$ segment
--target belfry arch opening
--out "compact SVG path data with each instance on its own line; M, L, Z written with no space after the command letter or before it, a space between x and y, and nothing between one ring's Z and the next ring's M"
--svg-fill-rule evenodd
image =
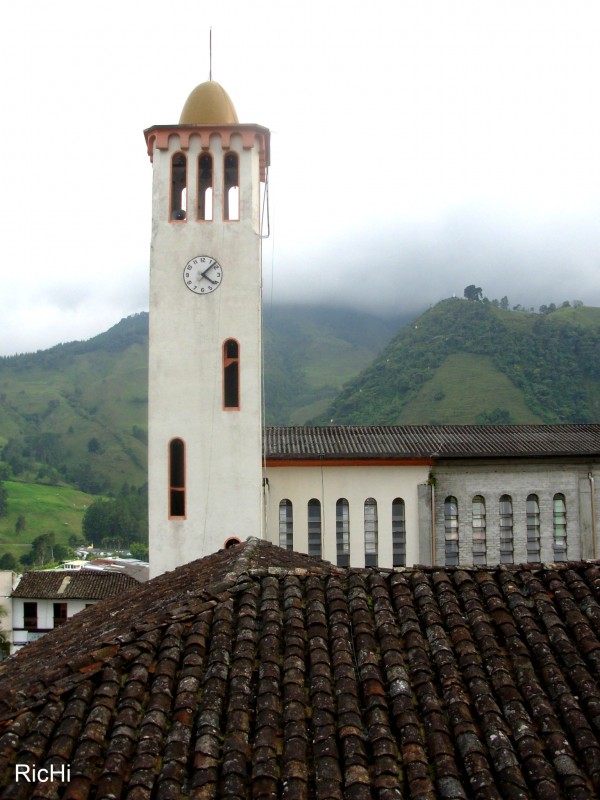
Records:
M198 220L203 221L212 221L213 217L213 160L211 155L207 154L199 155L198 164Z
M170 217L171 221L185 221L187 216L187 157L181 152L173 154L171 161L171 200Z
M223 202L224 220L235 221L239 220L239 159L237 153L230 152L225 155L224 164L224 185Z

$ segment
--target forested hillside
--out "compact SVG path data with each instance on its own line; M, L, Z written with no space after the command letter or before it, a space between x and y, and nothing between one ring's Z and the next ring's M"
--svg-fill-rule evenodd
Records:
M452 298L441 302L400 331L370 366L348 384L327 410L313 421L322 425L333 421L338 424L461 423L598 422L600 415L600 309L582 306L561 308L543 313L505 310L485 301Z
M67 483L82 491L95 494L119 489L124 482L139 485L146 482L147 438L147 314L139 314L122 321L108 331L85 342L73 342L35 353L0 359L0 445L8 477L51 483Z
M323 411L337 395L345 383L365 369L408 319L380 317L347 309L322 306L276 306L266 308L264 313L265 388L266 422L270 425L302 425L311 417Z
M139 487L146 482L147 444L147 374L148 314L142 313L123 320L108 331L87 341L60 345L44 351L0 359L0 477L51 484L65 483L87 493L119 493L124 485ZM320 307L288 306L271 308L265 312L265 376L266 414L268 424L304 423L308 417L322 410L337 394L345 382L370 363L397 330L401 322L360 313Z
M364 424L596 422L600 421L600 308L543 306L540 314L507 309L508 304L483 301L477 294L470 300L445 299L409 324L341 309L299 306L273 307L264 312L266 424L303 424L313 415L318 423ZM12 569L21 555L24 563L41 564L76 540L143 549L147 538L146 498L148 314L139 314L121 321L110 330L85 342L73 342L36 353L0 359L0 560Z
M506 310L488 302L453 298L441 302L408 324L341 309L302 306L274 307L264 312L266 424L302 424L313 418L318 422L377 424L403 423L570 422L598 421L600 417L600 308L566 307L545 314ZM86 342L64 344L38 353L0 359L0 466L3 478L55 484L62 483L92 494L120 492L123 485L140 486L146 482L147 438L147 313L124 319L110 330Z

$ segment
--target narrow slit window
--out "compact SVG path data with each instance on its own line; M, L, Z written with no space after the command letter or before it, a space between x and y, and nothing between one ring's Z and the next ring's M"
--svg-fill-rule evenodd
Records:
M186 156L181 153L177 153L173 155L171 162L171 200L170 219L173 221L185 221L187 214L187 161Z
M457 499L453 496L448 496L445 501L444 506L445 549L445 564L449 566L458 565L459 561L459 528L458 505Z
M223 404L225 409L229 409L238 410L240 406L239 389L239 378L240 350L238 342L233 339L229 339L224 342L223 349Z
M224 163L224 220L236 221L239 220L239 162L237 153L226 153Z
M556 494L553 499L553 544L554 560L557 562L567 560L567 530L566 507L566 502L564 494Z
M487 563L486 544L487 535L486 524L486 504L483 496L478 495L473 498L472 503L472 541L473 565L484 565Z
M366 567L372 566L376 567L378 564L378 526L377 503L374 498L367 498L364 504L364 532L365 564Z
M392 503L392 538L393 560L393 566L406 566L406 527L405 504L402 498L395 498Z
M346 498L340 498L336 504L336 546L337 566L349 566L350 562L350 538L349 515L349 504Z
M540 562L540 513L539 500L538 495L532 494L527 497L526 506L527 548L527 562L534 563Z
M181 518L185 517L185 508L186 504L185 491L185 447L184 442L178 438L171 441L169 447L169 480L170 486L169 509L169 518Z
M279 546L284 549L293 550L293 507L292 502L288 499L283 499L279 505Z
M320 500L312 498L308 503L308 554L312 556L321 557L322 553L322 531L321 508Z
M199 157L198 162L198 220L205 221L211 221L213 218L213 159L209 154L204 154Z
M513 513L512 498L507 495L503 495L500 499L499 515L500 519L500 563L514 563L513 537Z

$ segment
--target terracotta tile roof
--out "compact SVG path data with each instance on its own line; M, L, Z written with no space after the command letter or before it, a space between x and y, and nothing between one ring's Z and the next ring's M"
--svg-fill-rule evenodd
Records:
M0 784L3 798L37 797L90 798L251 798L472 800L532 798L581 800L600 796L600 563L470 569L345 570L253 540L149 581L128 596L125 608L116 599L94 606L0 665ZM13 780L15 763L43 766L71 764L71 780L66 788L39 783L37 793Z
M444 458L590 456L600 456L600 424L576 425L438 425L295 427L271 427L265 429L264 440L265 457L271 460L283 459L330 458Z
M118 573L94 571L82 569L55 571L45 570L26 572L13 592L12 597L34 599L81 599L100 600L113 597L135 587L139 586L139 582L130 576Z

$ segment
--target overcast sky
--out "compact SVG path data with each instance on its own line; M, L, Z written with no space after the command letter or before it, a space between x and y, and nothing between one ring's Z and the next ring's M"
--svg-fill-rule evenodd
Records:
M152 174L142 131L153 124L176 123L189 91L209 76L209 27L213 28L213 77L228 90L242 122L261 123L273 131L270 182L271 237L264 246L265 301L289 299L349 304L392 312L417 311L474 283L490 298L508 296L511 304L535 305L577 299L600 306L600 3L574 0L406 0L358 2L265 0L217 2L80 2L31 0L4 4L0 34L2 190L0 200L0 355L28 351L98 334L128 314L147 309Z

